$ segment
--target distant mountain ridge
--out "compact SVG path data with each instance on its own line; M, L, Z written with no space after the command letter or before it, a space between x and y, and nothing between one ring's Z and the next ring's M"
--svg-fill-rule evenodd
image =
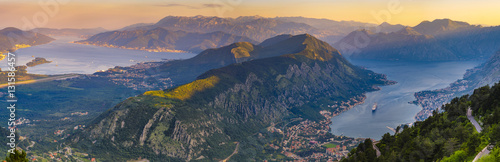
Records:
M382 32L387 33L396 32L394 31L399 31L404 28L405 28L405 26L400 24L390 24L386 22L383 22L383 23L379 25L373 29L368 29L371 31L375 33Z
M459 21L455 21L448 19L437 19L431 22L429 21L424 21L413 28L420 33L430 35L434 35L447 34L451 33L464 31L466 30L477 29L481 27L481 26L474 25L470 25L469 23Z
M80 149L88 150L103 160L123 160L141 157L149 160L174 161L198 160L217 161L225 158L239 146L241 151L249 147L256 148L256 153L267 155L262 147L251 145L249 138L273 123L281 121L291 116L299 116L305 118L324 118L318 112L323 109L331 109L321 104L333 101L342 101L369 91L377 90L377 86L391 83L385 76L354 66L345 60L335 48L307 34L290 37L281 41L275 41L264 47L243 42L203 52L191 61L204 61L208 64L223 63L227 61L237 62L221 68L211 70L200 75L193 81L175 88L157 91L149 91L141 95L127 99L99 117L83 131L68 138L68 141ZM254 155L238 154L238 160L263 160Z
M85 40L75 41L75 43L96 45L101 46L105 46L126 48L135 49L157 51L187 51L197 53L210 48L216 48L230 44L234 42L247 42L256 43L255 41L248 38L225 33L220 31L208 33L196 33L181 31L173 31L158 27L158 28L147 30L138 30L116 31L105 32L93 36Z
M46 28L36 28L31 30L29 31L31 31L39 33L50 36L73 36L82 38L86 38L99 33L107 31L109 31L103 28L86 28L82 29L64 28L60 29Z
M141 23L130 25L118 30L117 32L126 33L142 31L150 31L160 28L173 31L192 33L207 33L222 32L248 39L250 40L237 39L232 42L228 41L225 45L232 43L243 41L254 42L260 42L277 35L288 34L296 35L308 33L309 34L330 43L340 40L343 36L356 29L366 27L377 26L373 24L350 21L336 21L324 19L319 19L299 17L285 17L267 18L259 16L243 16L236 18L226 18L202 16L185 17L183 16L167 16L155 23ZM120 39L130 40L130 38L119 37L116 35L110 35L108 31L107 37L116 37L114 38L104 38L104 33L97 34L85 41L80 41L80 43L114 47L148 49L159 51L165 51L166 49L199 52L205 49L220 47L217 43L209 39L203 41L202 45L189 42L175 43L167 43L154 41L149 44L145 42L141 43L134 42L131 44L120 42ZM140 41L152 40L149 38L143 38ZM155 42L160 47L154 47ZM181 48L171 49L177 47L184 46ZM190 46L194 46L192 51Z
M416 61L438 61L469 60L474 59L476 60L485 59L495 52L500 44L500 27L484 27L473 25L463 22L454 21L447 19L438 19L431 22L425 21L414 27L406 27L399 31L390 33L373 33L361 31L354 31L332 46L338 49L348 57L355 59L395 60Z
M399 31L390 33L374 33L364 29L353 32L340 41L340 42L333 45L341 50L346 50L345 45L355 44L359 43L359 36L363 35L363 44L364 48L351 52L351 54L346 56L355 59L391 60L412 60L416 61L431 60L431 61L448 60L456 59L456 56L450 51L442 47L436 43L438 41L431 35L424 35L416 31L410 27L405 27ZM343 51L347 53L349 51Z
M221 31L236 35L248 37L259 42L277 35L286 34L290 34L294 35L307 33L325 41L332 43L338 40L343 36L352 31L361 27L370 26L376 26L373 24L350 21L336 21L324 19L319 19L299 17L285 17L267 18L259 16L243 16L236 18L226 18L199 16L188 17L178 16L167 16L153 25L137 25L136 29L149 29L159 27L171 30L181 30L191 32L210 32ZM135 29L129 27L126 29L128 30Z

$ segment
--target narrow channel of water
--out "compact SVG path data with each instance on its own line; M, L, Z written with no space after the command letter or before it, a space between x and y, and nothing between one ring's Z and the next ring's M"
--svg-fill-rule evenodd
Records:
M362 66L378 73L386 74L390 80L398 81L397 85L384 86L378 91L367 93L365 103L357 106L333 118L332 119L331 132L336 135L343 135L351 137L357 137L377 139L381 139L382 135L388 132L394 134L388 127L395 127L401 124L415 122L414 116L421 110L421 107L407 103L415 100L413 93L424 90L431 90L445 87L458 79L462 78L465 71L478 65L483 62L475 61L447 62L410 63L406 62L374 61L365 61L353 60L353 64ZM379 106L374 113L371 109L375 102Z

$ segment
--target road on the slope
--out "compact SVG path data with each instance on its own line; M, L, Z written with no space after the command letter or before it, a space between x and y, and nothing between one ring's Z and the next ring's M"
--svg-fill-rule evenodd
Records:
M232 154L225 159L220 162L225 162L229 160L234 154L238 153L239 143L240 142L236 142L236 144L237 144L235 149Z
M474 118L472 115L472 109L471 111L470 106L467 111L467 117L474 126L477 132L480 133L481 133L482 129L478 123Z
M467 113L467 117L474 126L477 132L480 133L481 133L482 129L478 123L474 118L472 115L472 111L469 106ZM473 161L474 162L475 162L481 158L482 157L489 154L490 152L489 148L488 150L489 145L485 147L482 151L477 154Z
M376 156L377 158L382 155L381 154L381 153L379 149L376 145L376 144L380 142L377 142L379 141L375 142L372 143L373 147L376 151Z
M481 158L482 157L489 154L490 152L491 151L487 148L490 146L486 146L481 152L477 154L473 161L474 162L475 162Z

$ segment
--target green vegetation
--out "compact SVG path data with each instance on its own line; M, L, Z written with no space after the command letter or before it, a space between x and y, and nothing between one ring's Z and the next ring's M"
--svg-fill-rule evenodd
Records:
M5 159L6 162L28 162L29 160L27 159L27 155L25 151L23 150L21 151L23 152L21 152L16 149L15 148L14 153L9 153L9 154Z
M16 82L31 80L44 78L48 77L47 75L31 74L27 73L27 67L25 66L18 66L16 67L15 76ZM7 79L8 77L8 73L9 73L8 69L3 69L3 71L0 71L0 78L4 78L0 80L0 86L5 86L8 81Z
M328 148L335 148L337 145L330 143L322 145L323 147Z
M496 148L498 149L491 150L493 151L489 154L490 155L484 156L477 161L480 162L496 162L500 161L500 149Z
M236 43L238 47L231 50L231 53L233 53L235 58L240 58L249 57L251 56L249 52L253 51L254 49L253 44L252 44L248 42L240 42Z
M377 145L380 149L382 155L378 158L373 155L367 153L362 144L351 151L348 158L342 161L364 161L364 159L373 159L373 161L417 161L421 160L426 161L470 161L485 147L490 144L495 145L490 156L484 157L484 160L500 160L498 156L500 148L500 111L500 84L496 84L492 87L487 86L476 89L472 95L466 95L455 99L441 108L445 111L440 113L434 112L432 116L425 120L420 122L416 122L412 127L404 126L402 132L396 133L395 135L385 134ZM466 112L469 107L473 110L473 116L479 119L483 132L477 133L473 126L466 116Z
M220 80L217 76L212 76L204 79L200 79L184 85L182 85L176 88L172 89L167 92L161 91L149 91L144 93L144 95L148 95L160 97L165 97L177 99L181 100L185 100L190 98L195 94L198 92L201 92L209 88L213 88Z

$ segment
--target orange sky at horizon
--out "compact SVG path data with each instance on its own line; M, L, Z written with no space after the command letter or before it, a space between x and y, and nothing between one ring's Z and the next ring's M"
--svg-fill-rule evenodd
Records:
M343 20L347 21L351 20L379 24L386 21L392 24L399 24L414 26L422 21L446 18L459 21L490 26L500 25L500 1L490 0L482 0L482 3L465 0L422 0L418 1L410 0L385 0L381 1L371 0L318 0L314 1L296 0L290 0L285 2L276 0L257 0L253 1L245 0L216 0L207 2L200 0L191 0L181 1L167 0L163 1L157 0L142 2L134 0L116 1L104 1L90 0L85 2L74 0L63 0L70 1L66 4L40 6L38 2L45 3L54 2L58 0L27 0L15 2L7 2L0 0L0 28L13 26L18 28L31 27L25 25L27 21L36 27L63 28L87 28L102 27L108 29L117 29L136 23L154 23L166 16L172 15L179 16L193 16L197 15L227 17L232 17L258 15L265 17L288 16L299 16L315 18L324 18L339 21Z

